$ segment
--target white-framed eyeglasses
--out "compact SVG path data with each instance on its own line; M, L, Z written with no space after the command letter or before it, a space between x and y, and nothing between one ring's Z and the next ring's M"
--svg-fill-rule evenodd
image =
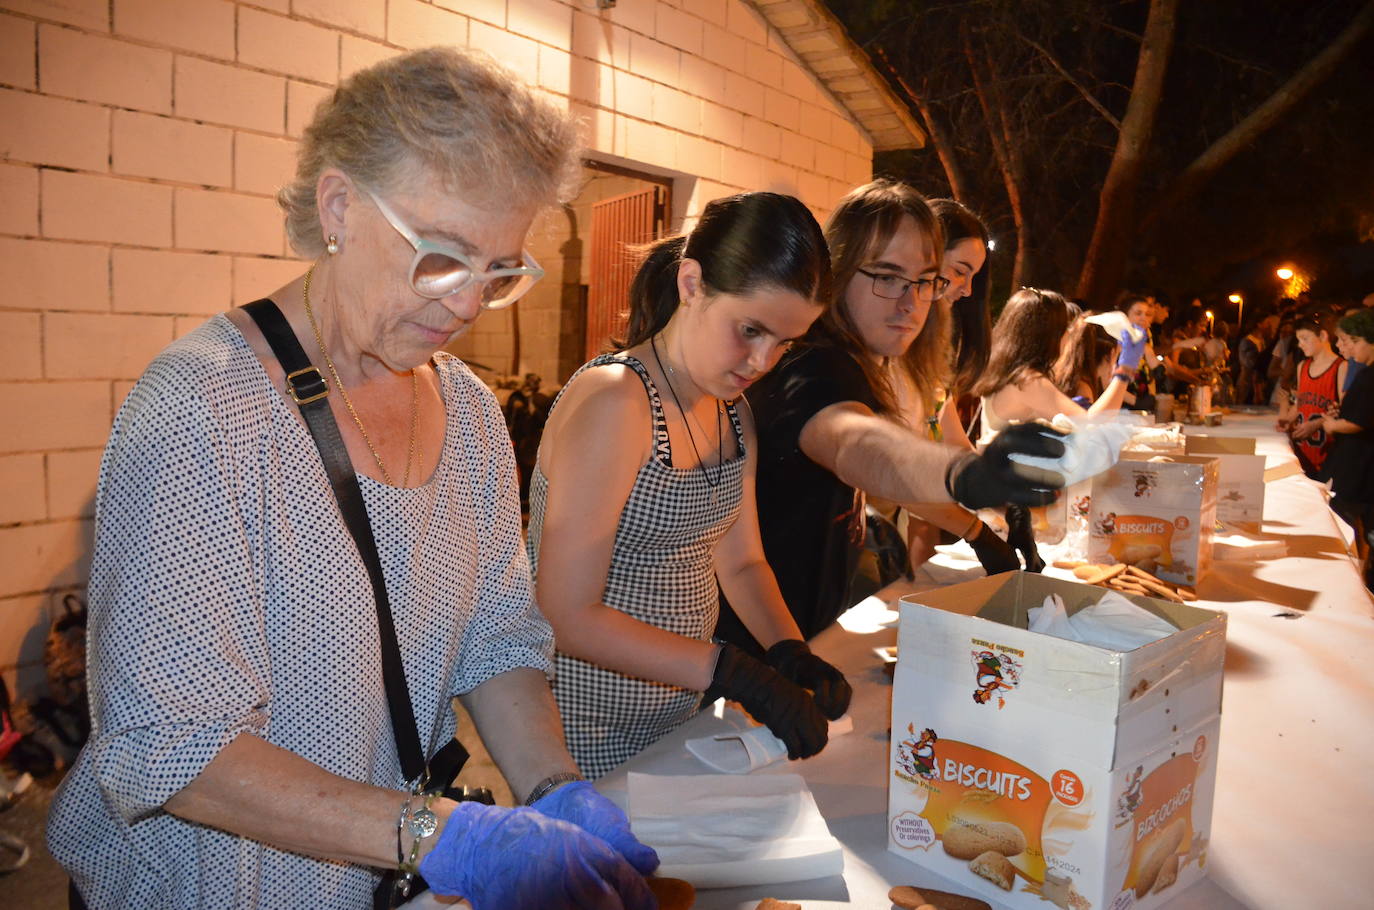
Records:
M531 289L545 273L527 251L522 251L523 266L479 270L469 257L455 247L422 238L402 221L380 197L360 188L388 222L415 250L408 274L410 287L420 296L431 299L439 299L459 292L475 284L481 285L480 305L483 309L494 310L510 306Z

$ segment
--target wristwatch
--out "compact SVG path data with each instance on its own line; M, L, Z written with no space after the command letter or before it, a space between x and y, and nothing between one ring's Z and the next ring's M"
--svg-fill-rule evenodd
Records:
M524 802L525 807L531 806L542 798L566 783L584 780L582 776L574 772L560 772L544 779L534 788Z

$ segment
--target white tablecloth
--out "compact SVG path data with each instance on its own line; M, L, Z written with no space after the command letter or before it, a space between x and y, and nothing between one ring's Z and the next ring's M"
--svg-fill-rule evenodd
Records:
M1219 562L1199 585L1200 605L1229 613L1225 691L1208 879L1180 894L1168 907L1183 910L1350 908L1374 906L1374 773L1370 769L1374 738L1374 606L1346 550L1344 537L1318 485L1291 473L1267 484L1263 532L1287 543L1287 557L1253 562ZM854 732L833 741L821 755L803 762L783 762L754 773L796 772L804 775L832 832L845 846L845 875L783 885L699 891L697 906L703 910L751 910L765 895L800 902L809 910L841 906L887 908L887 890L894 884L942 886L931 874L886 851L886 791L891 685L872 649L895 643L894 626L853 632L835 626L817 638L814 650L844 669L855 688ZM705 767L685 751L684 740L713 732L724 722L704 713L601 781L602 791L622 800L627 770L664 774L701 774ZM1293 457L1271 428L1272 417L1231 417L1224 426L1198 430L1214 435L1256 436L1274 474L1283 474ZM883 592L889 598L935 586L928 572L915 583ZM949 568L935 574L949 581Z

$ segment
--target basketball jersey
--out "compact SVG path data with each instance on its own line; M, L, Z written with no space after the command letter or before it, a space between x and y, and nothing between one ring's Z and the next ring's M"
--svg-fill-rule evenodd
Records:
M1327 411L1329 407L1339 402L1338 375L1342 359L1337 357L1323 373L1314 377L1311 373L1312 359L1305 359L1299 369L1296 404L1298 413L1294 419L1295 425L1314 419ZM1306 438L1294 441L1295 446L1310 462L1314 470L1320 470L1325 460L1330 447L1330 439L1324 430L1319 430Z

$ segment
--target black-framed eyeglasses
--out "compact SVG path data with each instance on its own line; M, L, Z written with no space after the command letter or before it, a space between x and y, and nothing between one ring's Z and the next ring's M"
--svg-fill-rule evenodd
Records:
M882 298L894 300L900 299L910 288L917 299L927 303L943 295L950 283L949 279L942 276L926 278L908 279L897 274L871 272L860 268L858 272L872 279L874 294Z

